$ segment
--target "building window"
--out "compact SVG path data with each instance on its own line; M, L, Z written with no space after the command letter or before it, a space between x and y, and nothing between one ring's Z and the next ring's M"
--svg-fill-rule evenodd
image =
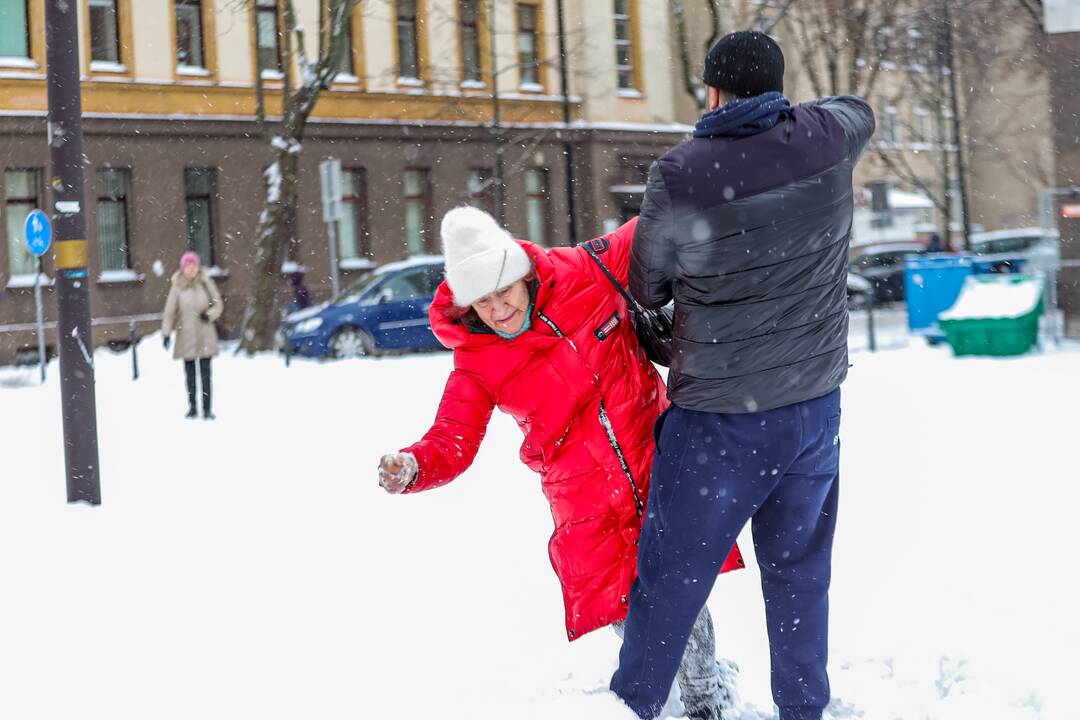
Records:
M346 260L364 258L370 256L369 237L367 230L366 174L364 169L347 169L342 172L342 214L340 222L340 260Z
M354 59L354 35L352 18L348 18L345 23L345 31L344 46L338 63L337 72L339 76L344 76L351 78L356 76L356 71Z
M546 170L540 169L531 169L526 172L527 235L529 241L541 245L547 245L548 201L548 174Z
M419 18L417 6L418 0L396 0L396 18L399 79L415 80L420 78L419 29Z
M911 132L911 139L912 145L928 145L934 142L934 137L933 122L930 114L925 108L917 108L913 110Z
M120 168L102 168L97 171L97 191L98 241L101 253L101 272L131 270L128 230L128 204L129 170Z
M469 204L493 215L495 214L494 199L493 172L489 169L474 169L469 172L468 183Z
M30 41L28 15L28 0L0 0L0 58L30 58Z
M92 61L116 64L120 63L119 15L118 6L118 0L89 0L89 9L91 56Z
M430 251L431 234L429 230L430 209L429 170L413 169L405 172L404 180L405 210L405 230L407 249L410 255L422 254Z
M185 173L185 186L187 237L187 248L199 254L203 266L210 267L216 266L215 244L214 201L216 194L216 170L212 168L186 168Z
M881 122L880 135L880 141L882 145L893 147L899 146L902 142L901 130L899 116L896 107L892 106L887 98L882 97L879 102Z
M537 5L523 3L519 3L517 7L518 33L518 57L521 86L529 89L535 89L540 85L539 80L539 10Z
M204 68L205 64L202 4L201 0L175 0L175 19L177 39L177 65L181 67Z
M637 90L634 65L633 32L630 0L614 0L614 14L616 65L618 86L619 90Z
M280 49L280 22L278 0L256 0L256 33L258 70L262 73L268 72L281 74L283 70Z
M33 254L29 252L24 241L24 228L26 219L30 212L40 206L40 169L18 169L5 171L5 213L10 275L34 275L37 271L37 260Z
M479 83L483 82L482 73L480 34L480 19L482 10L480 6L480 0L459 0L459 7L461 56L462 60L462 81L470 83Z
M955 151L957 147L957 143L955 131L955 126L953 120L954 116L951 108L943 106L941 112L941 120L943 127L940 136L943 137L948 150Z

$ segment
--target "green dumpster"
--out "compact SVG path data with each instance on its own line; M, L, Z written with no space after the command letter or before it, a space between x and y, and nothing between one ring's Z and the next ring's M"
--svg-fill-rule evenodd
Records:
M1041 278L1029 275L977 275L968 277L955 306L939 315L940 326L956 356L986 356L1001 357L1021 355L1030 351L1038 341L1040 318L1044 310L1043 297L1044 284Z

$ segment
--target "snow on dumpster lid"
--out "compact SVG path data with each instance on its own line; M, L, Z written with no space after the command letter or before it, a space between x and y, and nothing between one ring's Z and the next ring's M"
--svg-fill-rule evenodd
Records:
M1029 276L971 276L966 279L964 287L955 305L938 317L942 321L978 319L1014 319L1032 312L1038 304L1043 292L1042 280Z

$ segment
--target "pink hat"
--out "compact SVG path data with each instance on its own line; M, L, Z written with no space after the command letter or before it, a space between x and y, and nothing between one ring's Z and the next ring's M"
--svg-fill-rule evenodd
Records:
M183 254L180 260L180 266L182 270L189 265L194 265L197 267L201 267L201 260L198 254L193 251L188 251Z

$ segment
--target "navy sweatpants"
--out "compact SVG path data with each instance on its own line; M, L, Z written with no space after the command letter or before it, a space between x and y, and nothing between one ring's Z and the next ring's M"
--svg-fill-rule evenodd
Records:
M641 718L656 718L664 705L695 621L740 530L751 520L756 554L761 574L771 655L773 696L782 720L819 720L830 696L827 672L828 592L839 483L840 390L825 397L769 411L746 414L713 414L671 407L658 422L656 456L639 550L639 576L632 588L619 665L610 686Z

